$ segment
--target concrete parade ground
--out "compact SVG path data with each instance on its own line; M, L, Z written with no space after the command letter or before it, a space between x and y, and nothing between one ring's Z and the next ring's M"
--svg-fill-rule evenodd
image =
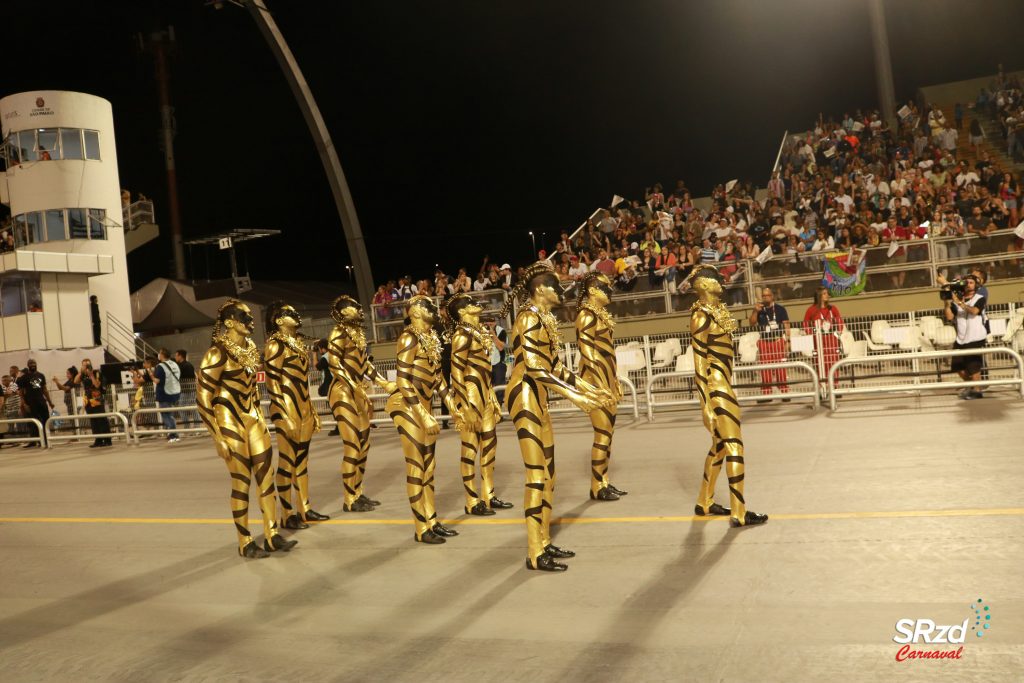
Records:
M49 450L0 449L0 680L7 681L714 681L1018 681L1024 679L1024 402L1006 390L972 402L940 395L843 400L837 413L780 403L744 409L747 506L772 517L765 527L731 530L726 520L692 517L708 440L697 410L659 413L654 423L622 416L615 437L610 481L630 494L615 503L588 500L590 425L583 417L556 417L555 543L578 552L562 575L524 569L523 466L511 424L498 427L497 495L516 506L487 519L464 515L457 433L443 430L438 443L437 494L439 516L461 533L440 547L414 543L401 450L394 430L385 424L372 432L365 492L383 504L370 514L341 512L340 440L321 432L312 445L310 468L313 506L332 520L287 535L300 540L295 550L258 561L240 559L228 509L229 476L206 436L101 449L65 444ZM911 643L909 652L957 651L958 659L898 659L896 622L927 618L942 626L970 620L964 643ZM716 500L729 505L724 471ZM254 496L250 528L260 530Z

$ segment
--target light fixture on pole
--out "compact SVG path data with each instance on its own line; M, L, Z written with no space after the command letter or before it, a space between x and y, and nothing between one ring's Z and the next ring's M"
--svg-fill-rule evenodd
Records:
M535 256L537 252L534 232L533 231L529 231L529 235L531 239L533 249L533 253Z

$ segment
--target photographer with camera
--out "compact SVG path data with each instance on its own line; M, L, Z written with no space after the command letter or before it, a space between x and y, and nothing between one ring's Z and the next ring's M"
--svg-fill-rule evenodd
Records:
M945 305L944 312L945 320L954 322L956 330L956 339L953 349L967 349L984 347L988 333L985 316L986 299L978 291L979 281L977 276L972 273L961 281L950 283L948 299L943 295ZM964 381L981 381L982 356L978 354L953 357L951 369L959 374ZM970 400L984 397L982 392L974 387L967 387L958 394L961 399Z

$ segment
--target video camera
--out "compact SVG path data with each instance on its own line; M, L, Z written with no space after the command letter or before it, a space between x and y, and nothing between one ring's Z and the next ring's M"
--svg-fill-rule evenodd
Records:
M946 301L948 300L952 300L954 294L955 294L962 299L965 293L967 278L961 278L957 280L949 282L941 287L939 292L940 300Z

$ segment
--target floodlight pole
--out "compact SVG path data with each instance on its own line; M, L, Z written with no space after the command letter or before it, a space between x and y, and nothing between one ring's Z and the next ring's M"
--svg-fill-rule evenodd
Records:
M867 0L871 31L877 85L879 97L879 103L882 117L892 130L896 131L896 102L890 50L884 11L883 0Z
M358 299L368 311L374 291L372 275L362 232L348 184L328 130L312 93L294 57L263 0L246 0L244 4L253 18L278 61L306 121L327 175L354 268Z

